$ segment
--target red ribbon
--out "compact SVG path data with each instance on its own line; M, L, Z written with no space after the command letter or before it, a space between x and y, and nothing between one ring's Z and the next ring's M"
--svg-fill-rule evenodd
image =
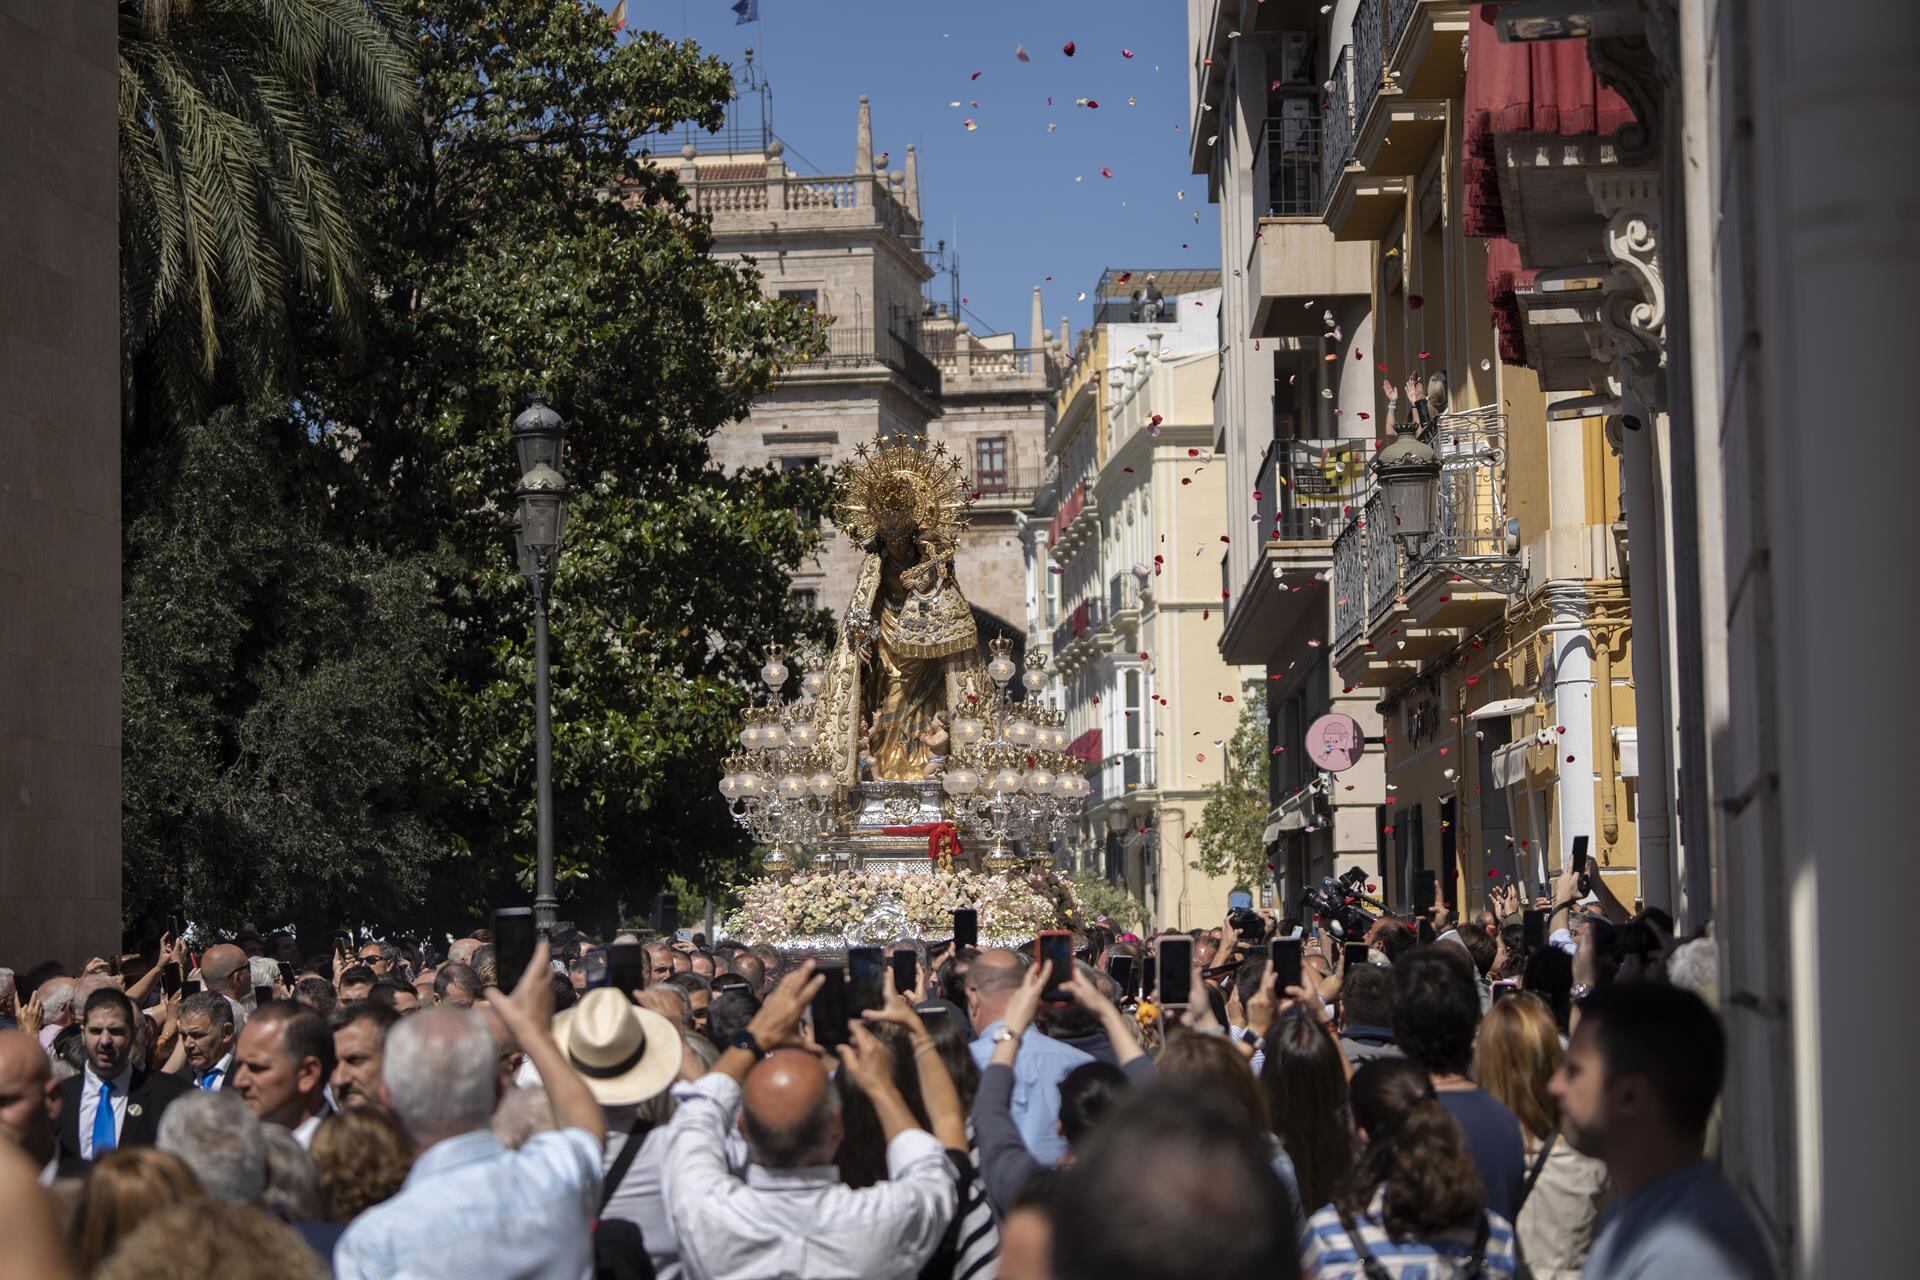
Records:
M950 822L943 822L883 827L882 834L892 835L923 836L928 837L928 854L930 861L937 863L943 855L958 860L962 852L955 825Z

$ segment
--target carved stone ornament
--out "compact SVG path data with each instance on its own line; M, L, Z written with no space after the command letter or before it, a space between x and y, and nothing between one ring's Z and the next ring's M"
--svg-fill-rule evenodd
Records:
M1617 360L1616 375L1623 389L1651 408L1663 407L1662 376L1666 360L1664 341L1666 302L1659 248L1659 178L1652 171L1615 171L1588 176L1588 184L1597 212L1608 219L1603 242L1614 269L1603 288L1599 323L1605 340Z

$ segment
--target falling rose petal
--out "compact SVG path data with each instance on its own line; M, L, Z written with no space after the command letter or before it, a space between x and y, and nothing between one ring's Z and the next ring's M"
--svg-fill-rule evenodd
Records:
M1422 351L1417 354L1417 359L1424 362L1430 358L1430 352Z
M1196 753L1196 761L1200 763L1205 763L1206 759L1205 753Z
M1208 620L1210 613L1210 609L1203 608L1203 621Z
M977 125L974 119L969 118L964 121L965 130L970 132L977 131Z
M1018 61L1022 63L1027 63L1031 61L1029 54L1022 45L1016 44L1015 55Z
M1369 413L1362 411L1357 411L1357 416L1362 420L1367 420L1371 417Z
M1096 100L1089 98L1086 104L1089 109L1098 109L1099 105Z
M1050 564L1048 567L1048 571L1053 574L1058 575L1064 574L1064 569L1062 566Z
M1134 57L1134 51L1127 48L1122 48L1121 53L1122 57L1126 59L1130 59Z
M1424 297L1421 295L1409 295L1407 299L1409 307L1416 310L1424 306Z
M984 72L978 70L970 74L970 80L974 80L977 81Z
M1364 352L1361 350L1356 348L1354 352L1354 357L1357 361L1364 359Z
M1378 371L1385 373L1389 371L1389 366L1383 362L1378 364Z
M1075 41L1069 40L1064 45L1062 49L1063 54L1068 57L1075 57L1076 49Z
M1480 363L1480 367L1483 372L1491 370L1491 360L1488 358L1483 358Z
M1101 175L1105 178L1111 179L1113 177L1113 173L1110 167L1102 167L1100 171Z
M1235 697L1232 695L1223 695L1222 701L1229 703L1232 703L1236 701Z

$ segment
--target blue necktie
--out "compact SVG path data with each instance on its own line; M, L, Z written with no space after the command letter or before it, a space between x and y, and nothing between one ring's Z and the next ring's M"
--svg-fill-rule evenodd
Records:
M204 1091L212 1091L218 1089L221 1075L221 1069L217 1067L208 1071L200 1080L200 1088Z
M96 1160L115 1149L117 1144L112 1106L113 1085L111 1081L102 1081L93 1127L92 1144L92 1159Z

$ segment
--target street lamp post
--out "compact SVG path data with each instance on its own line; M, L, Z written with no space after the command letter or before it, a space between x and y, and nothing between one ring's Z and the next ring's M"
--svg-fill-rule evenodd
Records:
M533 608L536 677L535 704L537 799L536 826L537 853L534 919L543 936L557 922L552 802L551 711L548 609L550 591L560 552L570 491L559 469L564 454L565 422L536 395L530 407L513 420L513 440L522 475L516 492L517 517L514 526L518 569L530 586Z

